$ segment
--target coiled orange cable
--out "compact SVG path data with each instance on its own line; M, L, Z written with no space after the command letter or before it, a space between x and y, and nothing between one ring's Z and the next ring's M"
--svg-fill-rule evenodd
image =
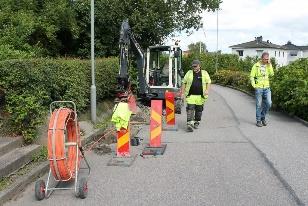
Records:
M65 181L75 178L76 168L76 160L77 162L77 171L79 168L81 155L76 155L80 154L76 145L77 144L79 148L81 144L80 139L80 131L78 123L76 129L76 124L77 118L75 115L74 111L68 108L60 108L55 110L52 114L49 122L48 139L48 156L50 164L50 168L52 173L56 180Z

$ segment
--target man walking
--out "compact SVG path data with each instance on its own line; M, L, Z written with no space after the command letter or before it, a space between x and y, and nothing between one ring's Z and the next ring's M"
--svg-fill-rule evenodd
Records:
M260 127L265 126L267 125L266 116L266 115L270 108L272 103L271 98L271 93L270 86L269 77L274 75L274 72L271 64L269 58L269 53L265 52L261 55L261 60L253 65L250 75L250 79L252 87L255 88L256 108L256 126Z
M186 101L187 105L186 109L187 113L187 131L192 133L193 128L197 129L200 123L204 104L208 97L211 80L207 71L201 69L199 60L194 60L192 63L192 69L187 72L182 82L182 98L186 97Z

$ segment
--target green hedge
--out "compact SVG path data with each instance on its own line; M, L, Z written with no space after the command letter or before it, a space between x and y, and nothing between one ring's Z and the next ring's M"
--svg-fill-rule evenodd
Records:
M308 121L308 59L302 59L296 61L285 67L280 68L276 71L274 76L271 81L272 99L274 108L284 111L292 115L295 115L303 119ZM253 94L253 89L250 84L249 79L249 72L232 70L219 70L217 73L211 76L214 82L224 85L232 86L251 93Z
M10 113L9 118L13 126L15 131L23 135L26 142L31 142L36 136L36 130L38 125L42 122L43 116L47 114L50 103L57 100L69 100L75 102L79 112L85 109L89 106L90 98L91 74L91 68L90 61L75 59L60 59L56 60L46 59L26 59L22 60L9 60L0 62L0 88L5 92L5 110ZM116 85L116 78L118 71L118 58L109 58L107 59L100 59L96 61L96 78L97 100L111 96Z
M216 57L216 53L204 53L200 55L198 54L191 54L183 58L183 66L185 73L191 68L191 64L194 59L199 59L201 63L201 67L209 72L210 76L216 72L216 58L217 58L217 70L226 69L231 69L246 70L248 66L250 69L252 65L255 60L255 58L249 58L249 57L243 60L240 59L237 55L233 54L222 54L218 53L218 56Z
M304 59L301 59L293 62L286 67L282 67L276 72L272 82L271 87L273 95L273 102L277 108L281 109L289 113L300 117L308 121L308 58Z
M257 57L247 57L243 59L238 56L239 55L231 54L222 54L218 53L218 56L216 57L216 53L205 53L201 54L191 54L183 58L183 68L185 72L186 73L190 68L191 70L191 64L194 59L199 59L201 62L201 67L209 72L210 76L216 72L216 58L217 58L217 70L228 69L243 71L245 71L249 72L251 69L254 63L255 63L260 59ZM274 68L275 69L277 65L275 61L275 58L271 58L271 62Z
M232 70L219 70L218 72L211 76L212 79L214 83L216 83L215 82L225 86L231 86L246 91L250 93L253 93L253 89L251 85L250 86L249 72Z

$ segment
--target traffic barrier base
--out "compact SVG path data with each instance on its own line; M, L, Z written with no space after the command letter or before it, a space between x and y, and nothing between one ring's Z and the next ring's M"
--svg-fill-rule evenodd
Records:
M177 123L173 125L171 125L165 124L163 127L163 131L178 131L178 127Z
M132 155L129 157L120 157L114 156L108 161L107 166L115 166L126 167L130 167L134 162L137 156L138 155Z
M147 155L155 156L158 155L163 155L166 149L167 145L166 144L162 144L158 147L152 147L149 145L148 145L145 147L140 155L141 156L143 157Z

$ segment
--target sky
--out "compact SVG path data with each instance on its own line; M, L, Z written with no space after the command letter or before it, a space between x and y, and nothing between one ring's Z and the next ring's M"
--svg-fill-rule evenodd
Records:
M224 0L218 13L218 50L222 50L223 53L231 53L229 46L254 40L258 36L263 36L264 41L268 40L275 44L282 45L290 41L294 44L300 46L308 46L308 0ZM174 38L180 40L180 44L183 50L187 50L189 44L201 41L205 43L209 51L216 51L217 47L217 12L204 12L202 15L203 28L194 32L189 36L183 33Z

